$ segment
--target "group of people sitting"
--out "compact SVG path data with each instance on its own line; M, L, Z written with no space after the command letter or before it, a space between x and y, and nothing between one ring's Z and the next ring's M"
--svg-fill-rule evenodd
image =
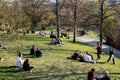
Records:
M102 76L95 76L95 69L94 68L90 68L92 69L88 72L87 79L88 80L111 80L111 78L109 76L109 72L108 71L104 71Z
M40 31L39 34L39 35L43 37L47 34L43 31Z
M23 54L19 53L17 58L16 61L16 66L21 70L25 71L29 71L33 69L33 68L34 67L30 66L29 61L29 59L24 60L26 61L22 60L22 55Z
M62 40L58 38L52 38L52 40L50 42L51 44L60 46L64 46L64 44Z
M26 61L22 60L22 54L20 52L16 60L16 66L21 70L25 71L29 71L34 68L31 66L30 67L29 60L29 59L24 60ZM35 48L34 44L30 50L30 55L34 55L36 57L42 57L43 55L39 48L37 48L39 47Z
M30 55L34 55L36 57L42 57L43 55L41 51L38 47L35 48L34 44L30 50Z
M50 36L51 39L50 44L54 45L63 46L64 46L64 45L63 41L59 38L57 38L53 32L54 31L51 31Z
M96 63L96 62L93 57L91 53L88 51L87 50L86 54L82 54L82 53L83 52L79 51L76 50L72 56L69 58L76 60L80 60L78 61L85 62Z

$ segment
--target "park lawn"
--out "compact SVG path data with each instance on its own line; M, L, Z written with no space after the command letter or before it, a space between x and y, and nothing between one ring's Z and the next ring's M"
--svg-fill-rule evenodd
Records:
M99 37L97 33L93 31L89 31L91 32L88 34L83 35L86 37L92 38L98 40L99 40Z
M64 38L62 39L65 45L66 46L59 47L61 46L50 45L50 38L48 37L41 37L34 34L26 34L24 37L23 35L17 36L19 35L9 36L10 37L3 35L5 36L0 36L0 41L8 48L5 50L0 50L0 57L4 58L5 59L1 62L0 63L0 80L86 80L87 74L87 73L90 69L91 68L95 68L96 70L96 76L101 75L104 70L108 70L112 79L113 80L116 78L118 80L120 80L120 60L116 58L115 60L117 64L113 65L111 60L109 63L105 63L109 56L104 53L102 53L101 58L101 60L95 64L90 63L80 62L76 60L71 60L66 58L71 56L75 50L80 50L84 53L87 51L91 52L96 60L97 56L96 55L96 49L93 48L82 43L78 41L76 43L72 43L72 39L66 39ZM36 72L23 72L18 70L15 66L15 64L16 58L19 52L23 53L23 59L29 58L30 59L30 63L33 67L34 65L34 71ZM44 54L44 57L42 58L36 58L31 55L29 55L29 52L32 45L34 45L37 47L39 47ZM15 36L17 37L14 37Z

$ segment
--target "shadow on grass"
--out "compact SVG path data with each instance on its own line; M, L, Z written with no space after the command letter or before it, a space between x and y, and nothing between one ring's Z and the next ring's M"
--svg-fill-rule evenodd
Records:
M95 62L98 64L105 64L107 62Z
M84 73L70 73L62 74L58 73L60 74L55 74L42 76L37 76L33 78L27 78L24 80L64 80L66 77L77 76L79 77L77 77L74 79L75 78L69 80L84 80L84 77L83 76L79 76L80 75L84 75L85 74L86 76L86 73L82 74Z
M79 41L77 41L74 43L72 42L74 41L67 41L70 43L77 44L89 46L87 45L86 44Z
M0 67L0 73L13 73L20 72L20 70L15 66L7 66L9 67L4 66L2 67Z
M25 35L22 39L29 41L43 41L48 40L50 39L46 37L46 38L35 35Z
M34 55L27 54L23 54L24 58L35 58Z

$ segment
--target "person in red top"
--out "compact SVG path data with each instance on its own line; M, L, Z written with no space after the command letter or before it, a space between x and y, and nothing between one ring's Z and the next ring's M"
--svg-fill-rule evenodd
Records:
M88 72L87 80L94 80L95 78L95 70L96 69L92 68L91 71Z
M100 43L97 43L97 59L99 60L100 59L100 55L102 51L102 48Z

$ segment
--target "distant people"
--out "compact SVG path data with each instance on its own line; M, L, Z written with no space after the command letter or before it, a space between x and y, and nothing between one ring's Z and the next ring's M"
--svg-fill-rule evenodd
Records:
M53 39L49 42L52 44L60 46L64 46L64 44L62 40L58 38L51 38Z
M43 37L47 34L43 31L42 31L38 33L40 34L39 35Z
M100 55L102 51L102 47L100 43L97 43L97 49L96 47L97 51L97 59L99 60L100 59Z
M93 67L90 72L89 70L87 77L87 80L94 80L95 78L95 69Z
M58 38L56 38L56 45L63 46L64 46L64 44L62 40Z
M107 61L108 62L112 59L114 65L115 63L114 55L115 53L115 49L113 47L112 50L110 52L109 57Z
M23 64L24 60L22 60L22 55L23 54L19 53L17 58L16 61L16 65L21 71Z
M106 71L105 70L104 75L102 79L103 80L111 80L110 76L109 78L109 73L110 72Z
M26 59L23 64L23 70L26 71L30 71L32 69L34 68L31 66L30 67L29 60L30 59Z
M51 31L50 36L50 38L56 38L56 37L53 32L54 31Z
M57 43L55 38L51 38L53 39L49 42L54 45Z
M30 50L30 55L34 55L35 51L35 47L34 44Z
M40 49L37 47L35 52L35 56L38 57L42 57L43 55Z
M94 57L90 54L91 53L87 51L85 55L82 56L82 60L85 62L97 63L96 62L93 58Z

